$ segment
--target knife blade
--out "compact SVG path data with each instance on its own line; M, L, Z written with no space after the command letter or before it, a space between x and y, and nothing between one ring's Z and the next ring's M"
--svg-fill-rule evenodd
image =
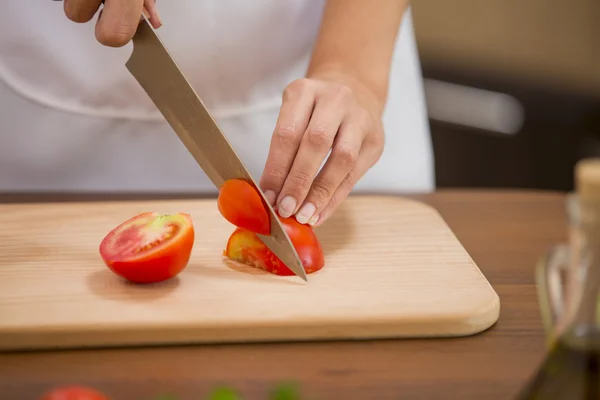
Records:
M291 270L299 277L307 281L306 273L298 255L282 225L273 209L241 160L177 65L148 21L147 17L143 14L133 39L133 51L126 63L126 67L148 95L213 184L218 188L228 179L243 179L250 183L257 189L268 208L271 222L271 235L258 235L265 245Z

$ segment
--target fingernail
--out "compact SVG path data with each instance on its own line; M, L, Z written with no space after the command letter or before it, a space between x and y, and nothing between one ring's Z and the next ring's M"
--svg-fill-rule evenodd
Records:
M316 210L316 206L313 203L309 202L302 206L296 215L296 220L301 224L305 224L309 222L313 217L314 214Z
M162 20L160 16L160 15L156 9L154 12L158 23L158 27L161 27L162 25Z
M319 220L319 216L320 215L316 214L309 220L309 225L314 226Z
M283 198L279 204L278 209L279 214L284 218L286 218L290 216L294 213L296 206L297 203L295 199L291 196L287 196Z
M273 206L276 200L276 196L277 197L275 192L271 190L266 190L265 189L264 194L268 202L271 206Z

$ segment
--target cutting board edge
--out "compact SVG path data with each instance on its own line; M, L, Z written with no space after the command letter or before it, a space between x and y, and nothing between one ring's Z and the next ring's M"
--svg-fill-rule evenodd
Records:
M300 335L296 334L286 335L284 330L275 330L269 334L258 334L250 330L226 337L222 337L218 332L208 336L206 333L198 334L193 331L174 340L172 329L166 328L160 332L148 332L152 337L141 338L133 336L124 336L110 337L113 332L87 334L87 332L74 332L68 335L61 334L60 341L51 341L53 335L44 334L45 340L29 338L21 333L18 337L13 337L0 335L0 352L82 349L115 348L131 348L165 346L200 345L207 345L253 343L279 343L286 342L290 343L336 341L353 341L419 339L438 338L467 337L477 335L489 329L496 323L491 320L488 324L479 326L474 330L472 324L462 324L455 330L448 332L440 333L439 327L429 327L423 326L419 329L407 331L404 326L401 332L377 330L369 331L353 334L322 334L308 331Z
M225 329L230 330L256 326L257 328L278 329L280 324L286 327L311 328L326 325L342 326L362 323L367 320L371 326L384 326L404 323L410 325L417 325L433 321L443 321L449 324L459 324L465 321L485 321L480 324L486 325L487 321L492 320L492 324L498 319L501 304L499 294L490 286L486 286L486 299L470 307L464 307L440 314L432 312L418 315L400 315L392 313L365 314L364 310L351 316L337 314L324 316L296 316L285 319L256 320L250 319L238 319L237 322L207 321L194 324L188 320L179 322L169 321L170 329L177 329L184 330L190 328L202 330L207 329ZM7 335L16 336L20 334L55 334L61 332L75 331L79 332L91 329L95 331L120 331L135 330L141 322L147 330L160 329L165 325L164 323L150 324L145 321L134 320L124 323L120 323L106 327L84 323L67 325L59 324L21 324L10 326L0 324L0 347L2 347L2 336Z
M447 316L437 320L431 316L424 316L407 321L395 321L391 318L370 321L366 325L363 319L351 320L328 321L328 330L322 330L323 321L315 321L311 324L300 321L296 327L288 321L266 325L264 321L253 325L245 323L205 327L184 326L185 329L177 330L172 326L145 327L143 339L139 337L139 332L132 326L128 329L118 329L114 327L99 330L95 327L86 330L79 327L39 331L34 329L30 333L20 330L0 332L0 352L38 350L93 348L109 348L196 345L251 343L304 342L319 341L355 341L374 340L465 337L473 336L484 332L494 326L499 319L500 309L499 297L494 291L492 301L484 307L480 307L480 315L466 314L451 318Z

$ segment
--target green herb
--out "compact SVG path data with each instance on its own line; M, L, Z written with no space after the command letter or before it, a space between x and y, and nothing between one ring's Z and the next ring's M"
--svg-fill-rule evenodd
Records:
M234 390L228 388L222 387L214 390L211 394L209 398L209 400L242 400Z
M274 388L270 393L268 400L301 400L298 389L295 385L289 383L287 384L282 384ZM224 386L216 388L212 391L207 400L244 400L232 389ZM177 396L171 395L163 395L152 400L178 400Z
M289 384L284 384L278 386L272 391L270 396L270 400L301 400L300 396L297 389L295 385Z

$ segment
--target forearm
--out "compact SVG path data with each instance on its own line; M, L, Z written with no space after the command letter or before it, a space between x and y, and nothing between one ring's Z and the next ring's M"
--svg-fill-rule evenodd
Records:
M408 6L409 0L327 0L320 30L316 42L307 74L308 78L316 76L320 77L342 73L368 88L376 97L382 108L386 100L391 60L399 27L404 12Z

